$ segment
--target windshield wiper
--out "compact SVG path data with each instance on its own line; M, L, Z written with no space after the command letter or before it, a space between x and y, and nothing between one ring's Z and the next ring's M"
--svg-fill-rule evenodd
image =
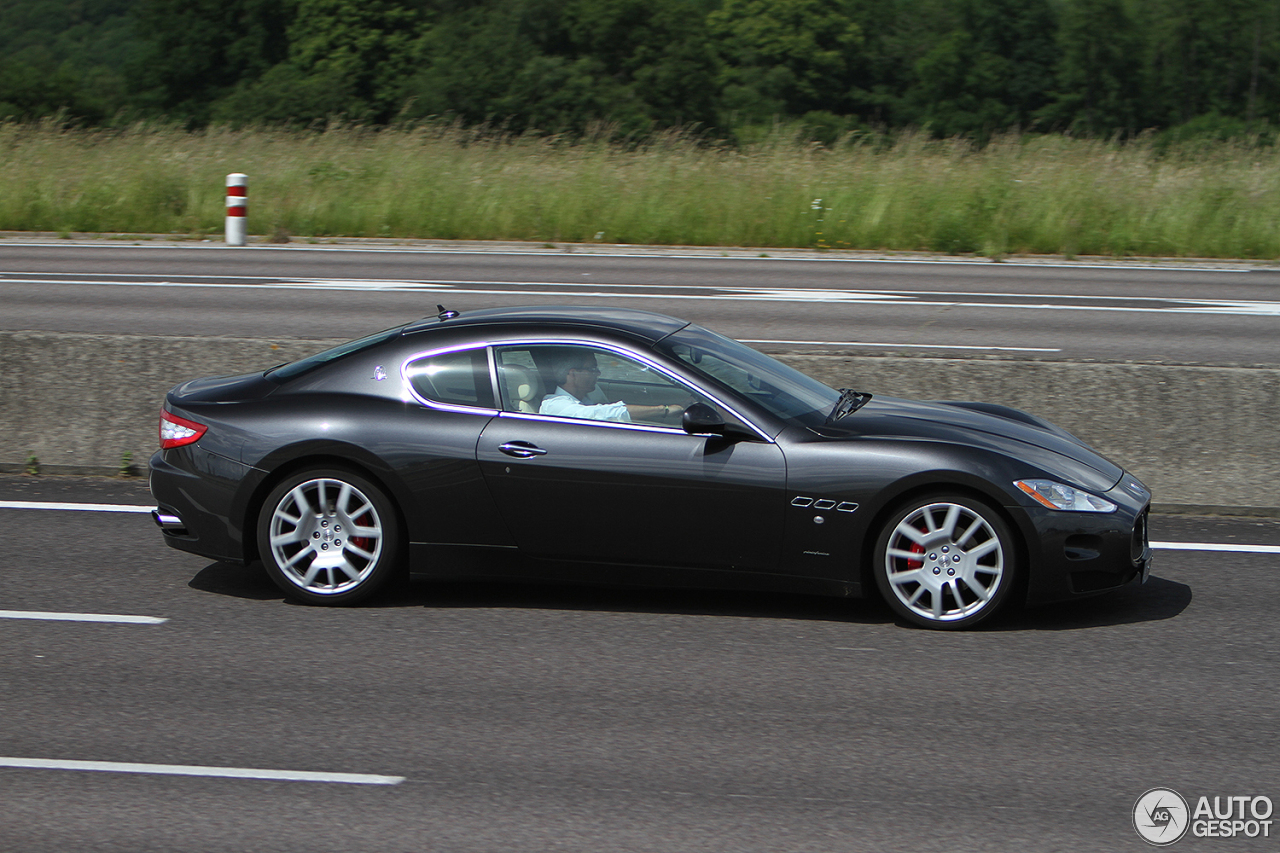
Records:
M829 424L856 411L871 399L873 394L847 389L839 389L840 397L825 421Z

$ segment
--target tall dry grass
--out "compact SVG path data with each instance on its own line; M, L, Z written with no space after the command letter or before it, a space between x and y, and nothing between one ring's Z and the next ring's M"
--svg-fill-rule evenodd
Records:
M778 138L741 149L708 147L676 133L641 145L509 136L448 126L385 130L344 127L312 132L217 128L192 133L164 126L102 132L10 123L0 125L0 230L216 234L224 227L224 175L236 170L250 174L249 232L268 235L282 230L298 237L361 236L934 251L994 255L1034 253L1280 258L1280 153L1273 149L1226 143L1162 152L1148 142L1113 143L1052 136L999 139L983 148L907 134L890 143L847 143L829 151Z

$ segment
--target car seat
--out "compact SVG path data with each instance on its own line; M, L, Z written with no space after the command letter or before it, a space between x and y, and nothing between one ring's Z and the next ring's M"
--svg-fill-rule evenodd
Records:
M519 365L506 364L499 367L507 405L517 412L538 413L542 395L537 373Z

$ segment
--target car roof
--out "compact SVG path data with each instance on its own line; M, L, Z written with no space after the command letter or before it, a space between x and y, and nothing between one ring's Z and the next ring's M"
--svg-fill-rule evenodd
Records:
M563 305L481 309L470 311L449 311L408 324L403 329L404 334L445 328L518 325L522 326L563 327L584 326L601 327L651 341L656 341L689 325L688 321L657 313L630 309Z

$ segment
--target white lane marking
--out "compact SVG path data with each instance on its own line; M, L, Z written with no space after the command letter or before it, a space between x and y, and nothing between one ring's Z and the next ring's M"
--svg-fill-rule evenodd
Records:
M8 279L6 283L105 286L277 289L379 289L411 292L474 287L534 288L539 287L642 289L661 296L666 291L712 291L718 294L739 293L767 300L798 298L815 301L839 301L847 298L870 302L913 302L921 297L949 298L960 297L977 298L1087 300L1102 302L1153 302L1216 306L1236 304L1235 300L1215 300L1145 295L1068 294L1043 294L991 291L901 290L688 284L648 284L621 282L597 282L518 280L435 279L373 279L230 275L210 275L164 276L156 274L123 274L102 273L78 278L38 278ZM1237 304L1262 307L1269 310L1280 302L1248 300ZM460 293L487 293L491 291L459 290ZM526 292L521 289L501 292ZM928 302L919 304L952 304Z
M1280 317L1280 301L1190 299L1152 296L1112 296L930 291L870 291L831 289L798 289L701 285L655 285L522 281L296 279L269 277L227 276L218 279L240 278L244 281L99 281L84 279L10 280L19 283L185 288L280 289L312 289L336 291L421 292L448 292L460 295L521 295L547 297L773 302L834 303L854 305L879 305L890 304L914 307L970 307L988 309L1049 310L1155 314L1164 313ZM553 290L522 290L518 288L589 288L643 289L648 292ZM1048 298L1089 304L1060 304L1034 301L1018 302L964 301L968 299L1042 300ZM1115 301L1159 303L1151 306L1127 306L1100 304ZM666 289L715 291L710 293L666 293Z
M743 294L757 299L769 301L807 301L828 303L833 302L851 302L864 305L869 302L907 302L912 301L914 294L903 292L859 290L789 288L783 287L742 287L734 286L722 287L703 285L694 285L687 289L710 290L722 290L730 294ZM686 289L675 285L672 289ZM597 287L609 285L592 284Z
M154 507L133 505L83 503L16 501L0 500L0 509L64 510L75 511L115 512L138 513L149 513Z
M406 777L364 774L256 769L246 768L153 764L100 761L64 760L0 757L0 767L27 769L46 769L166 775L284 781L298 781L366 785L399 785Z
M535 286L641 288L664 290L730 290L776 292L796 292L818 296L831 293L858 293L871 295L883 300L906 299L918 296L952 296L1046 298L1040 294L1025 294L1013 292L914 290L877 290L867 289L758 287L731 285L598 282L453 279L384 279L326 278L227 274L213 275L174 275L138 273L111 273L101 272L74 278L9 278L6 283L35 284L75 284L113 286L179 286L200 287L235 286L313 287L326 288L346 284L365 286L387 286L408 290L424 287L452 287L460 285L530 287ZM1113 301L1175 301L1217 304L1217 300L1194 299L1173 297L1093 294L1050 294L1052 298L1063 299ZM31 276L76 275L70 273L11 272L8 276Z
M158 625L167 622L167 618L125 615L30 611L20 611L0 610L0 619L12 619L109 623Z
M801 345L816 346L849 347L904 348L997 351L1058 353L1063 350L1054 348L1018 347L996 346L894 343L822 341L777 340L754 339L739 339L741 343L754 344Z
M1152 549L1169 550L1215 552L1280 554L1280 546L1274 545L1244 545L1209 543L1193 543L1159 542L1154 541L1149 543Z

